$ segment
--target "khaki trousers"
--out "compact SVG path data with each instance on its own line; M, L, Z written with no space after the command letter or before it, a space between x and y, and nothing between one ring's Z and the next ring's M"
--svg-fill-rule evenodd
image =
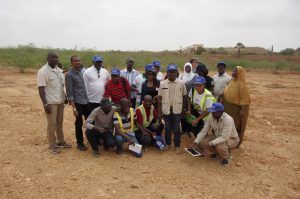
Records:
M227 142L219 144L215 145L217 146L210 147L208 143L217 138L216 137L215 135L208 135L199 143L200 146L205 152L209 152L216 153L221 157L224 159L229 159L230 157L230 149L233 148L237 147L239 140L238 138L234 139L230 138Z
M59 143L60 143L64 142L63 127L63 118L64 108L64 104L49 104L51 111L50 115L46 113L47 123L48 123L47 128L47 135L49 146L50 147L54 147L56 144L58 142ZM56 143L56 138L57 140L58 141Z

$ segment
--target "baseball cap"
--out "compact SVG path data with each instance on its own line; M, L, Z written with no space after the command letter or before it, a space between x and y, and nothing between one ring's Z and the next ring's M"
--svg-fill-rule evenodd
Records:
M223 104L216 102L217 103L213 103L211 107L206 110L209 112L223 112L224 111L224 107Z
M147 64L145 67L145 69L147 72L152 71L150 72L155 72L154 65L152 64Z
M161 64L160 61L156 60L154 61L153 62L154 67L155 66L159 66L160 68Z
M98 55L94 55L96 56L93 56L93 62L98 62L96 61L102 62L103 60L102 56Z
M217 67L219 66L223 66L226 67L226 63L224 62L218 62Z
M168 64L167 69L167 71L173 70L177 70L177 65L172 63L173 64Z
M205 78L200 76L201 77L198 77L196 78L194 84L193 82L194 85L199 84L197 85L201 84L205 84L206 82Z
M120 73L120 70L115 68L114 67L111 71L111 75L118 75L119 77Z

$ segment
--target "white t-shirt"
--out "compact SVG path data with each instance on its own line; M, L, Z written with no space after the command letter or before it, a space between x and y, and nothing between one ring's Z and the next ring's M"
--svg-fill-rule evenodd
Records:
M141 75L138 75L135 79L132 84L136 86L139 92L139 94L141 94L142 85L145 81L146 79L143 74L139 74ZM136 94L137 101L138 103L140 99L140 95L137 95Z
M198 94L198 93L196 90L195 93L193 100L193 105L196 110L197 110L200 115L205 112L205 110L201 110L200 108L200 104L202 99L205 95L203 91L203 94ZM206 98L204 104L205 102L206 109L211 107L213 103L213 100L209 99ZM193 89L191 89L189 93L189 98L190 98L192 99L193 92L192 94Z
M229 83L231 79L231 76L230 76L225 73L224 74L220 76L221 75L217 74L213 76L212 77L214 81L214 95L217 99L221 94L223 94L225 88Z
M83 77L87 93L89 101L89 102L94 103L100 103L100 99L101 100L105 90L105 86L106 82L110 79L110 76L107 70L103 68L102 67L99 71L99 76L97 69L93 66L92 66L85 70Z
M164 80L163 74L159 71L156 76L157 80L160 81Z

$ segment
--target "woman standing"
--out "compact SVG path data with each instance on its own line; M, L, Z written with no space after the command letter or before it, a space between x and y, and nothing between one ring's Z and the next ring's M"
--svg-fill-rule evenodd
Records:
M184 65L184 73L179 76L179 79L183 81L184 81L184 83L188 84L188 83L195 75L192 70L192 64L188 62ZM188 123L187 122L185 117L184 116L181 120L182 134L187 134L190 138L191 136L190 132L192 132L192 126ZM187 107L186 109L188 109Z
M192 64L188 62L188 64L187 62L184 66L184 73L179 76L179 79L185 82L186 83L191 80L194 76L195 75L192 71Z
M156 78L156 72L153 66L152 68L148 68L147 71L146 76L146 80L142 85L141 95L141 99L140 103L141 105L143 101L145 96L148 95L152 96L152 97L156 102L156 97L158 94L158 89L160 85L160 80L159 82Z
M232 75L232 79L227 87L225 88L222 100L222 102L224 105L225 110L224 111L230 115L234 120L235 126L239 135L240 140L239 145L242 143L249 113L250 102L250 92L248 87L246 83L245 74L245 70L242 66L238 66L233 70Z

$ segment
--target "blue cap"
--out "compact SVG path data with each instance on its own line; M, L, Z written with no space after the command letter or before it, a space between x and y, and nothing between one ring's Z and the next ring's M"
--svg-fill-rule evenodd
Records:
M160 61L156 60L154 61L153 62L154 67L155 66L159 66L160 68L161 64Z
M172 63L173 64L169 64L167 67L167 71L173 70L177 70L177 65Z
M193 82L194 86L196 84L206 84L206 81L204 77L199 76L199 77L196 78L194 84Z
M155 72L155 69L153 64L147 64L145 67L145 69L147 72L152 71L150 72Z
M218 103L213 103L211 107L206 110L209 112L223 112L224 111L224 107L223 104L216 102Z
M102 56L98 55L94 55L96 56L93 56L93 62L98 62L96 61L102 62L103 60Z
M226 63L224 62L218 62L217 67L219 66L223 66L226 67Z
M119 77L120 73L120 70L115 68L114 67L111 71L111 75L118 75Z

